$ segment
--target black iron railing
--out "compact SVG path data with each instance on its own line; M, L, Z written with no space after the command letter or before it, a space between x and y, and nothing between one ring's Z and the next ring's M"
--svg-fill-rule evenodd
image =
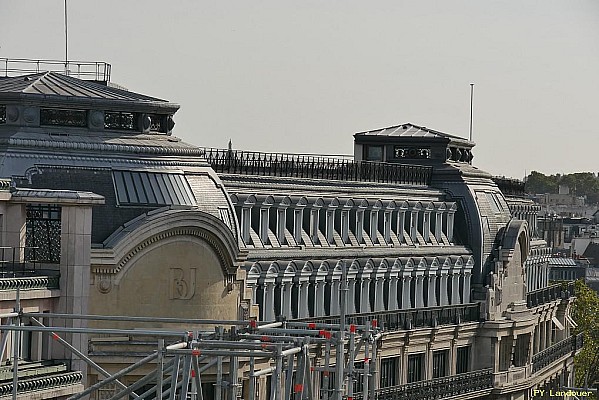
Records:
M563 340L532 356L533 372L536 372L552 364L567 355L572 355L577 350L581 349L583 345L583 333L572 336Z
M111 65L105 62L68 60L40 60L20 58L0 58L0 77L16 76L44 72L48 71L57 72L74 77L102 82L109 82L111 73Z
M459 324L465 322L476 322L480 321L480 306L478 302L472 304L458 305L439 307L378 312L351 314L346 317L346 324L365 325L373 320L377 320L377 326L386 331L408 330L418 328L435 327L441 325L448 325ZM334 324L339 324L341 319L337 316L329 317L317 317L301 319L294 319L294 321Z
M375 400L402 400L406 399L415 400L427 400L444 399L449 397L490 390L493 386L493 382L492 369L485 369L441 378L378 389L375 392ZM362 399L363 395L357 394L354 399Z
M17 386L17 392L22 396L24 393L51 389L58 387L80 384L82 380L82 373L78 371L76 372L65 372L63 373L37 377L29 379L19 380ZM12 381L7 383L0 383L0 396L9 396L13 391L13 385Z
M61 207L54 205L27 205L26 212L26 236L25 261L47 263L60 263L61 223Z
M204 148L206 159L217 173L239 174L320 179L352 181L363 181L425 186L430 183L432 168L425 166L363 161L358 162L346 157L336 157L275 153L264 153L222 149Z
M525 182L515 179L503 177L493 177L492 179L502 192L504 195L512 197L525 197Z
M528 307L534 307L559 299L566 299L575 295L575 286L574 282L569 282L565 283L561 283L553 285L527 293L527 303Z

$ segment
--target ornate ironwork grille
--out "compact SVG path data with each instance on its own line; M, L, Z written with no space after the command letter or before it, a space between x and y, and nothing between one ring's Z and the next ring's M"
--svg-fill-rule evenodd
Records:
M6 106L0 106L0 124L2 124L6 123Z
M87 112L83 110L52 109L40 109L40 121L41 125L67 126L68 127L85 127L87 124Z
M26 237L25 260L48 263L60 263L61 218L61 208L54 205L28 205L26 212Z
M106 111L104 125L105 129L124 130L137 130L137 119L135 113L123 112L114 112Z

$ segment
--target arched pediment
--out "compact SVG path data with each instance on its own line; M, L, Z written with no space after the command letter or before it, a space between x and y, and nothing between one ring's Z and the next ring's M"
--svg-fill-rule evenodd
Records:
M262 268L260 263L258 262L256 262L250 266L248 273L248 278L253 278L251 277L258 278L262 273Z
M285 273L296 273L298 270L296 263L294 261L290 261L285 268Z
M351 199L347 199L343 204L343 207L346 208L352 208L356 205L355 204L354 200L350 198Z
M273 196L269 195L267 196L266 196L262 202L262 205L265 206L272 206L275 202L275 200Z
M207 243L215 253L220 263L223 275L226 276L234 274L238 265L247 257L247 252L241 250L238 240L225 223L213 215L197 210L181 210L166 208L161 212L144 214L136 218L117 230L103 243L104 249L93 251L91 263L93 272L101 274L116 274L118 282L121 271L127 268L128 263L138 256L145 253L149 248L154 248L162 243L176 241L177 237L193 237Z
M314 267L312 262L310 261L306 261L302 267L301 272L304 273L311 273L314 271Z
M267 271L267 274L271 274L278 275L280 270L279 268L279 264L275 261L270 264Z
M289 196L284 196L286 197L281 198L279 202L280 207L281 206L285 206L286 207L291 205L291 200Z
M375 201L374 200L372 207L374 210L378 210L382 208L383 208L383 204L381 200L380 199Z
M256 204L257 200L256 196L252 194L252 195L247 196L243 202L244 205L252 205Z
M327 273L329 270L329 265L328 261L324 260L326 261L321 262L318 268L318 272L323 272Z

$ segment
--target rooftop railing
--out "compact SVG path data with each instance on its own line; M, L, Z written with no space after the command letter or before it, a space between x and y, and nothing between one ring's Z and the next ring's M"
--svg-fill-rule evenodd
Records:
M452 325L467 322L477 322L481 320L479 303L471 303L473 304L454 305L438 307L377 312L353 314L346 316L346 322L350 324L361 325L365 325L373 320L377 320L377 326L384 331L390 331L407 330L419 328L429 328L441 325ZM329 317L318 317L302 319L295 319L292 321L305 322L311 322L331 324L340 324L340 317L336 316Z
M432 168L427 166L410 165L364 161L354 161L351 157L341 156L330 156L254 152L235 150L204 148L206 159L217 173L238 174L266 176L291 177L332 180L373 182L424 186L429 185L432 173Z
M529 308L544 304L553 301L560 299L567 299L575 294L575 282L568 282L566 283L562 283L556 284L527 293L527 304Z
M40 60L20 58L0 58L0 77L18 76L23 75L51 71L82 79L92 80L102 82L110 82L111 69L111 65L105 62L68 60Z

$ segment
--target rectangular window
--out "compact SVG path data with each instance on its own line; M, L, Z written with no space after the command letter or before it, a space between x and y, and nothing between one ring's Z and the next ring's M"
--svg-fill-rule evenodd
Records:
M407 382L410 383L415 382L422 381L424 377L424 354L412 354L408 356L408 361Z
M382 146L378 146L366 145L365 148L365 152L364 157L366 161L383 161L383 148Z
M87 127L87 112L83 110L55 109L46 109L42 108L40 111L40 125L47 125L61 126L74 127Z
M398 373L399 357L391 357L387 358L383 358L381 361L380 376L380 386L381 388L393 386L398 385Z
M448 350L442 350L438 351L433 351L433 379L443 377L447 375L447 370Z
M458 347L456 355L456 374L460 374L465 373L469 371L470 350L470 346L465 346L463 347Z
M125 112L118 112L106 111L105 116L104 125L105 129L118 130L137 130L137 119L135 113Z
M516 343L516 348L514 354L514 366L521 367L519 366L524 366L528 363L529 347L531 338L531 334L522 334L517 336Z
M0 105L0 124L2 124L6 123L6 106L2 105Z
M355 362L354 364L353 381L353 393L355 394L362 393L364 385L363 384L364 375L363 371L364 367L364 362ZM356 371L356 370L360 370L361 371Z

